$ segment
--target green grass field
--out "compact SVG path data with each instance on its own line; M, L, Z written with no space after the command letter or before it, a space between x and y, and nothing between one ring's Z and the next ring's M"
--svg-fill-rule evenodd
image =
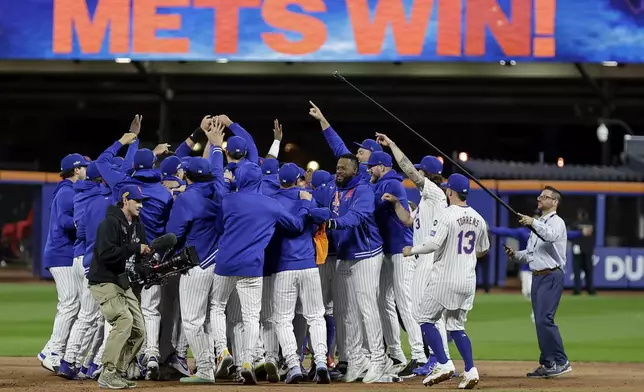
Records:
M644 362L644 296L636 294L601 294L596 297L564 295L556 320L560 327L568 356L574 361L628 362ZM530 319L530 304L520 294L479 294L476 299L474 309L469 315L467 329L472 341L475 358L481 360L537 360L538 354L534 326ZM51 331L56 302L56 294L54 285L38 284L0 284L0 357L15 356L35 356L46 342ZM452 346L452 353L457 354L457 350Z

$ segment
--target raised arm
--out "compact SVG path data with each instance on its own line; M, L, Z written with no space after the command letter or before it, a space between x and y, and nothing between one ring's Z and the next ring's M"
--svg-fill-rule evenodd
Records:
M309 111L309 114L314 118L319 121L325 138L328 144L331 148L337 159L342 155L350 153L350 152L343 141L330 125L320 110L313 102L309 101L310 105L312 106Z
M224 127L223 123L216 119L211 125L209 129L205 132L209 142L212 147L209 147L211 151L208 158L211 169L211 173L214 178L214 182L215 192L220 199L229 192L229 187L225 180L224 175L223 152L222 148L224 136Z
M112 159L124 145L128 145L134 142L137 137L135 133L126 133L117 141L103 152L96 160L96 164L102 178L110 188L114 189L115 185L125 179L128 175L113 167L111 163Z
M277 159L279 155L281 141L283 136L282 126L276 118L274 121L274 126L273 130L274 134L274 140L270 148L266 158L272 158Z
M393 141L384 134L376 133L376 141L380 144L391 149L393 155L401 169L416 186L420 190L422 190L424 186L425 180L424 176L415 168L413 164Z
M234 135L242 137L246 141L247 145L247 159L254 163L259 164L259 159L258 150L253 138L240 124L233 122L226 114L217 116L222 123L232 131Z

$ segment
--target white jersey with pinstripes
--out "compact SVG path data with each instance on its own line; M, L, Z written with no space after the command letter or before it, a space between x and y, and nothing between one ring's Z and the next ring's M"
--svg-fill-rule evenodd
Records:
M430 276L430 296L447 309L452 310L461 309L468 310L472 309L476 288L476 274L477 252L484 252L488 250L490 245L487 230L487 224L478 212L468 206L460 206L452 205L442 211L440 215L436 217L428 240L433 242L439 247L435 254L434 264Z
M417 208L412 215L413 223L413 245L421 245L429 236L433 225L433 221L440 211L447 207L447 201L445 193L436 184L425 178L424 184L421 193L421 198Z

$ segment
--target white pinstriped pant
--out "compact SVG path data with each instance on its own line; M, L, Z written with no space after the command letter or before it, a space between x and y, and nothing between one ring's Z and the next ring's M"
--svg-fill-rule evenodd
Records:
M257 345L254 359L257 361L263 359L277 361L279 353L279 345L275 327L274 311L274 299L275 275L263 277L262 296L262 301L260 315L260 322L261 338Z
M80 297L80 308L77 318L72 327L64 356L64 360L71 364L79 363L83 359L82 354L87 350L89 355L93 356L94 354L90 345L94 346L92 343L99 326L99 319L103 319L100 310L99 305L92 296L88 286L88 282L84 275L84 269L80 270L76 267L76 258L74 268L75 273L80 273L82 282ZM80 256L81 264L82 265L83 256Z
M378 300L380 276L383 259L383 254L381 253L375 256L358 261L339 261L335 276L337 289L334 304L334 311L337 319L336 326L342 325L337 334L338 346L341 351L341 359L343 349L340 344L341 339L350 362L362 360L364 354L363 347L367 349L372 364L382 363L385 359L381 317L378 308Z
M309 327L315 363L325 363L327 354L326 333L326 324L324 318L324 308L319 271L316 267L302 270L292 270L280 272L275 275L274 302L274 314L279 342L282 347L282 352L290 369L300 365L300 359L298 353L298 346L294 331L293 322L296 310L296 303L300 300L302 307L302 315L307 321Z
M236 288L231 293L226 305L226 309L225 313L226 317L227 339L230 342L229 347L231 348L235 366L239 367L242 365L242 361L244 346L244 328L239 297ZM210 320L214 320L213 307L211 304L211 313ZM213 349L215 343L214 338L210 339L213 345ZM211 336L212 334L212 321L211 323Z
M208 310L214 291L214 264L204 269L197 266L189 270L187 274L181 275L179 286L179 296L182 324L189 344L192 350L196 363L198 369L210 369L214 366L215 358L211 335L210 327L207 323Z
M378 301L379 308L383 329L383 336L387 345L390 355L402 362L406 362L405 356L402 350L400 335L400 327L396 310L396 297L395 284L401 276L394 276L395 272L394 261L401 263L403 259L393 260L397 255L384 255L380 277Z
M49 270L55 281L58 299L57 310L54 320L52 334L49 341L46 346L49 352L64 355L68 339L73 325L77 317L80 307L80 303L79 298L83 282L82 277L84 273L84 269L82 265L82 258L76 258L71 267L53 267Z
M329 256L326 260L324 264L318 265L319 272L321 283L322 295L325 308L325 315L329 316L333 315L333 283L336 267L337 269L337 258L334 256Z
M216 352L220 353L227 348L226 329L227 325L225 312L227 303L234 289L236 289L239 296L244 330L242 363L248 362L252 364L256 343L259 338L259 320L260 316L263 279L262 277L247 277L225 276L215 274L214 283L215 288L213 298L211 302L212 309L211 320L213 331L213 335L215 342Z
M421 254L416 260L416 272L414 275L412 282L412 300L411 309L413 318L419 326L424 322L421 308L425 299L424 294L425 290L428 285L433 261L433 257L429 257ZM435 322L435 325L439 332L443 341L444 349L447 358L451 358L449 351L445 321L445 317L444 316ZM433 354L431 347L429 351Z
M161 286L156 285L146 289L144 288L141 292L141 307L142 313L145 323L146 337L142 351L145 351L146 356L148 357L154 356L159 357L159 342L161 319L161 313L160 309L161 299Z

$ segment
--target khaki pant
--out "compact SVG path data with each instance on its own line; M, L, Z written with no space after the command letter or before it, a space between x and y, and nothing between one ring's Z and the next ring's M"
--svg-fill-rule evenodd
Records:
M103 283L96 285L90 285L90 290L94 299L99 303L101 311L106 321L112 326L104 348L103 361L103 366L108 369L115 369L120 372L126 372L129 365L141 348L145 335L145 325L139 303L131 288L126 291L113 283Z

